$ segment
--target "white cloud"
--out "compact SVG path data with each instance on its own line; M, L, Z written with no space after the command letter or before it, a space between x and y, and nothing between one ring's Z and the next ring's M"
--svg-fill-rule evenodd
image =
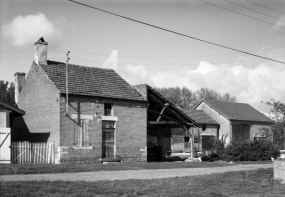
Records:
M62 31L59 29L55 22L49 21L43 13L37 13L33 15L19 16L15 17L11 23L2 26L2 32L3 36L9 39L11 39L12 44L16 46L22 46L28 44L33 43L38 39L43 36L47 41L54 40L54 39L59 40L63 35Z
M214 65L208 62L202 61L196 69L188 71L188 74L179 71L170 73L168 72L159 72L154 78L155 85L159 87L177 86L184 87L182 86L188 87L193 90L199 89L201 87L206 87L217 91L221 93L225 93L227 92L237 97L239 102L249 103L261 110L266 112L267 108L264 104L259 103L261 100L268 101L272 98L279 100L285 99L284 83L285 85L285 69L280 69L280 67L275 67L265 64L261 64L256 67L247 67L240 65L230 66L225 64L221 65ZM209 71L204 71L206 67Z
M215 65L205 61L201 61L197 68L191 69L185 67L181 69L173 71L165 71L156 73L151 75L144 65L137 65L127 64L125 65L119 64L118 51L114 50L108 59L104 62L103 67L113 69L132 85L146 83L152 86L161 87L173 87L177 86L182 87L187 87L194 91L202 87L206 87L223 94L228 93L233 96L237 97L238 102L248 103L263 112L269 112L268 108L265 104L261 104L260 101L268 101L272 98L283 101L284 103L285 93L284 89L285 79L285 69L283 65L277 64L270 65L265 63L254 66L252 66L237 64L233 66L226 64Z
M119 63L118 52L117 50L113 50L110 55L107 59L103 64L103 68L107 68L115 70L118 74L122 76L126 81L132 85L142 84L147 83L145 84L153 85L153 82L151 78L144 65L140 64L136 65L130 64L121 64Z

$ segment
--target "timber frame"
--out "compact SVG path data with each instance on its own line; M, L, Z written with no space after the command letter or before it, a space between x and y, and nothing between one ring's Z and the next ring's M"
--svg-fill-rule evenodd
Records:
M147 124L148 136L151 131L155 130L157 131L155 135L158 141L158 146L162 146L161 142L164 135L171 138L171 128L183 128L186 133L190 134L191 140L191 153L193 153L193 149L194 139L192 133L194 128L201 127L196 122L184 113L179 109L172 103L151 87L148 85L144 84L142 85L138 85L133 87L148 101L147 120ZM148 146L148 154L150 153L150 149ZM159 154L164 154L163 151ZM191 158L194 156L191 154Z

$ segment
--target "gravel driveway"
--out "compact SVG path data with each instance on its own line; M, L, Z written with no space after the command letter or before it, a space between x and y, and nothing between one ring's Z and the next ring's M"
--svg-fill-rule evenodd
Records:
M60 181L91 181L114 180L142 179L154 179L175 177L179 177L199 175L203 175L216 173L220 173L232 171L253 170L260 168L273 168L273 164L250 164L248 165L237 165L220 167L208 168L190 168L168 169L141 170L107 171L86 172L74 173L40 174L16 175L5 175L0 177L0 181Z

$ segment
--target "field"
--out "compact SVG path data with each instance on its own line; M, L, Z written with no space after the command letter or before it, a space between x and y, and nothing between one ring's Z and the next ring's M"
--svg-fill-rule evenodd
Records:
M143 180L109 181L89 182L15 182L1 182L1 190L2 196L86 196L186 196L205 197L211 196L215 197L238 196L246 196L250 197L255 196L273 197L284 196L285 190L285 185L282 185L278 182L273 180L273 169L261 169L252 171L229 172L225 173L190 177L161 179Z

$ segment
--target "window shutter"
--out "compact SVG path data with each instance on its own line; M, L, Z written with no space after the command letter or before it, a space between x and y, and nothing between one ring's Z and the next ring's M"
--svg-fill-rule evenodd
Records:
M81 121L83 122L83 146L88 147L89 145L89 120L85 120Z

